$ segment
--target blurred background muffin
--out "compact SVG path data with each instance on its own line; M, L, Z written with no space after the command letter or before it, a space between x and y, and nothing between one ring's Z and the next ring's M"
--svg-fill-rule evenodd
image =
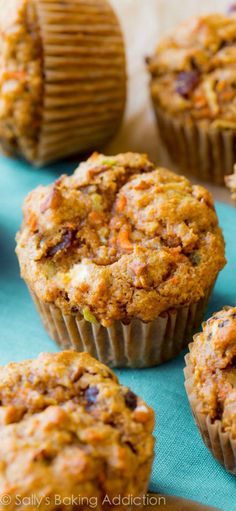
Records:
M80 165L72 176L63 176L47 187L39 187L28 195L24 203L24 222L17 236L17 251L22 275L31 292L47 330L60 346L88 351L96 357L110 365L140 367L157 365L176 356L189 342L193 332L200 325L213 286L219 272L225 265L224 242L211 195L205 188L193 185L185 178L152 164L145 155L129 153L110 157L97 153Z
M231 193L232 197L232 199L236 204L236 165L234 168L234 174L227 176L225 176L225 181L226 185L229 189Z
M185 372L187 392L192 411L206 446L210 449L215 457L227 470L236 475L236 307L224 307L226 308L216 313L203 324L203 331L194 336L194 341L190 346L190 352L186 358L186 367Z
M100 147L111 138L119 127L124 109L126 93L126 72L124 43L119 23L115 14L107 0L94 0L87 2L79 0L66 0L59 2L40 0L1 0L0 23L0 143L3 150L10 155L21 156L37 166L77 153Z
M232 169L236 158L236 63L236 12L233 8L225 14L211 14L206 16L191 18L182 24L159 44L154 55L148 61L148 68L151 75L151 94L156 116L160 138L172 159L178 166L181 171L194 174L197 178L220 184L224 183L224 175L232 173Z

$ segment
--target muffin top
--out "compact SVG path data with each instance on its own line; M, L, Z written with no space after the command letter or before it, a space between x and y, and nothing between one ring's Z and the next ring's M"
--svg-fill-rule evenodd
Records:
M194 382L193 391L199 401L199 411L209 415L214 420L218 419L222 421L222 426L225 431L230 431L233 437L236 438L236 307L227 307L212 316L203 326L203 331L196 335L190 353L190 361L193 367L193 380Z
M198 18L193 18L183 23L168 37L159 44L153 57L148 59L148 66L152 76L151 89L154 102L167 111L192 120L209 124L213 127L236 128L236 9L231 8L226 14L212 14Z
M232 196L232 198L236 203L236 165L234 169L234 174L227 176L225 176L225 182L227 186L231 192Z
M162 168L157 168L143 155L129 153L112 157L95 154L86 162L82 163L71 177L63 176L50 186L38 188L29 194L24 203L24 219L21 231L17 236L17 249L22 275L39 299L56 304L66 313L81 313L87 320L109 326L115 319L127 323L134 317L150 322L164 311L198 301L214 282L219 271L225 264L224 243L211 196L207 190L199 186L192 186L187 179Z
M98 503L107 495L130 493L135 495L144 490L143 486L148 478L153 456L153 439L152 434L154 423L153 411L138 397L126 387L121 386L112 371L87 354L80 354L69 351L56 354L41 354L37 359L0 367L0 426L1 432L0 455L0 494L8 493L13 503L16 496L25 497L32 495L42 496L42 509L55 509L54 495L60 494L62 498L81 495L98 499ZM26 508L35 510L33 505Z

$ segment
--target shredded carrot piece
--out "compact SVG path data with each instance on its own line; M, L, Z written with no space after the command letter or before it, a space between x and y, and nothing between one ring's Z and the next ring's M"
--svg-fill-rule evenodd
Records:
M216 90L220 92L224 90L226 88L227 84L228 83L224 80L221 81L216 84Z
M26 78L27 75L26 72L22 71L7 71L6 76L7 79L19 79Z
M202 108L206 106L207 104L207 102L204 96L202 95L198 95L197 97L196 95L195 102L195 107L198 108Z
M34 231L37 227L38 224L37 217L35 214L36 213L31 213L27 219L27 223L30 229L30 230Z
M89 220L93 223L100 223L102 219L102 214L97 211L94 210L89 213Z
M116 210L119 212L122 212L125 207L127 203L127 200L125 196L121 196L117 202L116 206Z
M176 277L172 277L170 280L171 285L177 285L178 283L178 279Z
M122 248L124 250L129 251L133 250L133 245L129 238L129 231L126 226L122 229L121 229L118 235L117 242L121 249Z
M226 90L224 93L223 90L220 94L220 99L224 101L229 101L234 98L235 94L235 91L231 90Z
M141 181L136 185L135 184L134 189L137 190L145 190L150 188L151 184L151 183L145 181Z

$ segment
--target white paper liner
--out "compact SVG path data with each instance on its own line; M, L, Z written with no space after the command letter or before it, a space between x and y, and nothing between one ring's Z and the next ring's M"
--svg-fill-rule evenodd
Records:
M167 151L169 156L173 163L177 165L181 173L194 175L197 179L219 184L224 184L224 175L231 174L236 160L236 131L228 129L212 129L205 128L196 123L184 121L175 118L166 113L156 105L154 105L156 116L160 140Z
M203 298L196 303L164 313L151 322L145 323L138 319L133 319L128 326L119 321L114 322L112 326L107 328L87 322L78 315L66 315L55 305L45 303L38 299L34 292L30 289L31 294L46 329L50 336L54 339L61 349L73 349L79 351L85 351L109 366L116 367L149 367L161 364L177 356L189 343L195 330L200 326L212 291L212 286Z

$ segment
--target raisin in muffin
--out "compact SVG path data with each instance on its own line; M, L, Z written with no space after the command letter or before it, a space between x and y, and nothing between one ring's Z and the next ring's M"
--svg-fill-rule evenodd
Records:
M203 326L202 332L196 335L193 342L190 346L190 353L186 358L186 388L191 407L204 441L218 461L224 465L226 469L236 475L236 307L226 307L212 316Z
M232 200L236 203L236 165L234 168L234 174L233 174L229 176L225 176L225 181L226 185L229 189L231 193L232 196Z
M40 186L29 194L24 203L24 221L17 238L17 252L22 274L35 300L46 328L57 342L65 347L73 347L80 351L85 350L111 365L149 366L171 358L181 351L191 337L192 331L202 319L208 298L218 273L225 264L223 239L211 195L207 190L199 186L192 186L188 180L162 168L157 168L143 155L128 153L112 157L96 154L80 165L72 176L64 175L51 185L46 187Z
M2 0L0 16L0 145L7 154L22 156L33 164L40 165L76 153L99 147L109 140L120 125L125 103L126 87L125 53L123 39L119 23L108 1L104 0L91 0L87 3L83 0L64 0L60 2L44 0Z
M77 354L70 351L57 354L41 354L37 359L8 365L0 368L0 395L1 401L0 412L1 434L0 457L0 494L7 494L11 502L7 508L13 510L18 509L19 501L33 496L42 500L39 509L57 510L56 499L61 498L60 509L90 509L89 505L69 505L72 496L80 498L80 502L92 499L97 501L96 510L111 508L102 503L106 496L111 500L114 496L141 495L146 492L153 459L154 440L152 434L154 423L154 412L129 389L120 385L115 375L107 368L87 354ZM33 504L26 507L31 510L35 509ZM3 502L0 509L5 509Z
M177 164L182 171L195 174L198 178L222 184L224 180L225 173L230 174L236 159L236 31L236 11L232 9L227 14L211 14L197 18L192 18L182 24L159 44L154 55L148 60L148 66L151 76L151 94L156 115L161 140L173 162Z

